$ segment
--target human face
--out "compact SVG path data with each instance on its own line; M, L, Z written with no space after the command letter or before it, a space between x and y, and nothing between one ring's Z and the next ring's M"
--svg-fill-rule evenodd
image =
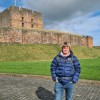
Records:
M62 52L65 56L66 55L69 53L70 49L68 46L66 46L62 48Z

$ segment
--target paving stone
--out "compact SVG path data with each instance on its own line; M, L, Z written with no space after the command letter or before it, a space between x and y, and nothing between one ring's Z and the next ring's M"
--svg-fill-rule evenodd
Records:
M37 77L39 78L35 77L28 77L12 76L0 76L0 100L54 100L54 90L53 92L54 82L50 79L45 78ZM94 83L82 81L79 81L75 86L75 88L73 96L73 100L100 100L100 84L98 83ZM64 96L63 95L63 100L65 100Z

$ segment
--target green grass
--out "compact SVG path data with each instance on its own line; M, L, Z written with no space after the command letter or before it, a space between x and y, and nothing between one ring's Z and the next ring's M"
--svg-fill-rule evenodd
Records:
M50 68L49 70L50 66L50 61L36 61L32 62L0 62L0 73L10 73L21 74L25 74L40 75L50 75Z
M58 45L54 45L48 44L49 45L43 44L21 44L23 45L19 44L0 44L0 61L29 61L44 60L49 60L53 58L59 51L59 47Z
M81 66L81 77L79 78L84 79L96 80L100 80L100 58L97 58L93 59L82 59L80 60Z
M55 57L53 56L57 55L60 50L61 49L59 45L45 44L0 44L0 73L6 73L23 74L41 75L50 75L50 66L51 60ZM100 47L95 47L91 48L80 46L73 46L72 49L75 55L79 58L81 58L80 60L82 71L81 69L81 74L80 78L83 79L100 80Z
M50 75L50 65L51 61L35 61L31 62L0 62L0 73L9 73L20 74L24 74L39 75L48 75L46 76ZM97 58L93 59L81 59L79 60L81 64L81 74L80 78L83 79L98 80L100 80L100 58Z

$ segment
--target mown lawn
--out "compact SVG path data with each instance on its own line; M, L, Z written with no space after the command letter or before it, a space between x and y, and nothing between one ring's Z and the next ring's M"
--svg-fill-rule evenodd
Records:
M50 75L50 61L35 61L33 62L0 62L0 73L12 73L21 74L25 74L40 75Z
M9 73L20 74L24 74L39 75L50 75L50 65L51 61L36 61L32 62L0 62L0 73ZM92 59L81 59L79 60L81 65L81 74L80 78L83 79L98 80L100 80L100 58L96 58Z
M97 58L93 59L82 59L80 60L81 66L81 77L79 78L85 79L96 80L100 80L100 58Z

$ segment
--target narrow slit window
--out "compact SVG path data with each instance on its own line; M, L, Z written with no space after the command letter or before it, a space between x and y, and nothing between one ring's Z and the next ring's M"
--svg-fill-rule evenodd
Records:
M35 26L32 24L31 27L32 28Z
M33 19L31 19L31 23L33 23Z
M22 27L24 27L24 23L22 23Z
M22 17L22 21L24 21L24 17Z

